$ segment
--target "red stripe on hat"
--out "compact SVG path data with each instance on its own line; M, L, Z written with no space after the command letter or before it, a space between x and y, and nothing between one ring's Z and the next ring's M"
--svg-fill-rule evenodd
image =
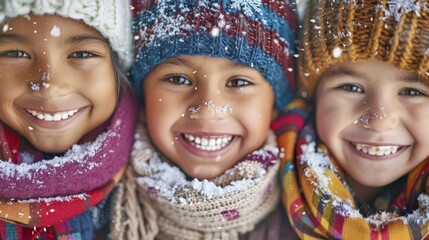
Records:
M297 27L297 19L296 15L294 11L286 2L287 1L273 0L263 0L262 3L263 5L279 16L283 18L287 21L290 26L291 30L296 31Z
M142 11L147 9L155 5L159 1L155 0L148 0L144 1L140 0L133 0L131 3L132 16L135 16L141 13Z
M286 75L289 80L289 86L293 89L295 89L294 81L290 81L295 78L292 73L288 71L288 68L293 68L293 63L291 55L287 55L284 50L288 49L291 51L293 50L289 48L289 44L282 39L276 32L266 28L260 21L249 20L246 16L242 16L240 21L238 16L234 14L225 14L226 21L231 23L232 27L223 30L228 36L233 38L236 37L244 37L250 46L255 47L261 47L264 53L269 55L274 58L277 63L281 65L284 75Z
M287 70L290 68L294 68L292 57L292 55L287 55L284 50L289 49L289 44L274 31L266 28L265 27L262 22L248 19L247 16L228 13L223 9L220 11L213 11L206 8L202 8L197 13L197 17L194 10L181 15L183 23L190 23L195 24L195 28L190 30L180 29L183 36L190 36L200 30L203 23L206 28L205 31L208 35L216 25L210 24L219 22L219 17L222 15L227 23L231 26L222 28L222 30L227 36L233 38L240 37L244 37L251 47L261 47L264 53L273 57L283 68L283 72L289 80L289 85L291 89L295 89L294 73ZM152 36L153 38L153 30L156 23L153 23L143 26L133 34L141 37L136 40L136 52L139 52L140 48L149 44ZM145 32L144 37L139 33Z

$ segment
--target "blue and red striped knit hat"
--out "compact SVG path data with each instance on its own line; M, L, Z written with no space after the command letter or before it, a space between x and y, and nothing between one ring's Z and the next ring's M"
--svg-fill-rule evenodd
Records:
M297 20L294 0L137 0L133 0L133 31L135 38L135 48L136 58L131 69L131 79L138 92L142 92L142 81L155 66L169 58L186 55L192 56L203 55L214 57L226 58L235 62L256 68L270 83L275 93L276 99L276 107L280 112L284 112L286 104L294 97L296 87L294 58L295 50L295 40Z

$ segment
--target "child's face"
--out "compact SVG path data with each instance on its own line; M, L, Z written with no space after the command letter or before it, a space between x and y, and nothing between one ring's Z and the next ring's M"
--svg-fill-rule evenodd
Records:
M157 66L144 80L144 90L147 125L151 138L160 151L185 172L188 176L201 179L210 179L216 177L235 164L247 154L261 147L266 139L269 126L273 113L274 93L268 81L255 69L235 63L227 59L202 56L194 57L185 56L168 60Z
M427 83L419 81L419 77L415 74L400 70L392 65L378 61L364 61L366 62L340 64L329 70L320 81L317 91L316 100L316 123L319 136L333 154L336 160L352 180L364 187L381 187L393 182L410 171L429 156L429 87Z
M63 152L79 141L84 135L104 122L113 113L116 103L116 78L114 72L108 44L98 32L81 22L53 15L38 16L30 15L23 17L13 18L0 26L0 83L0 120L19 132L38 149L47 152Z

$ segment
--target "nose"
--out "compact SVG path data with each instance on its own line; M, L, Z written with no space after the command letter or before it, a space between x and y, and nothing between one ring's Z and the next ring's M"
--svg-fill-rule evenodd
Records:
M68 77L66 73L60 69L61 62L54 63L53 60L46 59L44 60L39 60L35 66L33 78L29 81L28 85L31 91L37 94L41 94L45 96L53 96L62 95L66 93L66 89L68 85L67 79Z
M232 113L231 105L225 98L225 97L220 90L213 86L207 86L203 87L200 87L195 90L196 91L187 110L187 112L190 118L195 119L206 121L214 121L223 119L227 117Z
M400 109L395 105L395 101L390 101L382 96L380 97L366 100L363 104L363 113L359 120L363 128L369 129L376 132L383 132L391 130L397 128L399 125Z

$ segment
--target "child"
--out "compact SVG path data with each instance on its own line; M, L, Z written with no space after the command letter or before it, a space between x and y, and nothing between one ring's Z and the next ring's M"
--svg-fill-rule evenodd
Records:
M136 177L143 214L139 219L145 230L132 234L143 239L223 239L253 238L249 233L274 210L278 203L277 173L279 152L272 134L268 134L270 122L291 99L294 86L293 57L295 20L294 5L283 1L134 1L133 30L136 36L136 60L131 69L133 83L144 98L143 123L139 126L132 155L132 162ZM133 224L123 225L118 219L117 224L118 235L112 234L113 239L128 238ZM116 206L134 206L126 203L132 198L130 190ZM118 215L134 213L137 209L125 210ZM278 238L281 233L276 232L271 236ZM131 186L132 180L126 185Z
M290 104L290 111L275 124L280 136L279 144L285 148L285 156L282 160L283 202L293 226L300 237L306 239L427 239L429 235L429 201L427 179L429 172L429 134L426 130L429 108L428 62L429 6L427 1L320 1L308 1L307 12L300 41L301 47L299 66L299 86L303 100L314 101L314 118L304 121L309 112L299 99Z
M136 106L131 92L126 85L126 79L122 73L130 66L132 58L131 41L131 14L128 1L83 1L25 1L7 0L0 3L0 158L0 239L91 239L95 237L94 232L108 222L110 199L110 194L123 173L128 159L136 122Z

